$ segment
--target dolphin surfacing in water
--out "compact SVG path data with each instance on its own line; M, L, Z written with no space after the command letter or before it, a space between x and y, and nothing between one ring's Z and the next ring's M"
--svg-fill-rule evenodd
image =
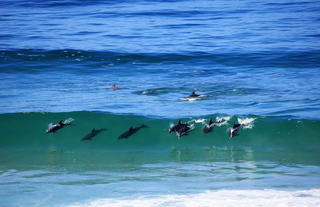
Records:
M241 124L234 124L230 130L229 133L229 137L230 139L234 137L240 135L238 134L241 126Z
M97 129L97 131L94 127L91 132L84 136L81 140L81 141L92 140L93 136L94 137L103 131L107 130L105 128Z
M176 132L177 136L180 137L186 135L188 135L188 133L191 129L191 127L186 123L181 123L181 119L180 121L179 119L178 124L176 124L169 128L169 133L174 132Z
M191 94L190 93L189 98L201 97L204 95L196 94L195 90L193 90Z
M206 134L212 131L216 123L214 121L213 122L211 118L209 122L209 123L205 125L205 127L203 129L204 134Z
M140 126L135 128L131 126L130 128L119 136L118 139L128 139L128 137L129 137L137 132L142 128L148 128L148 126L147 126L143 124L143 125Z
M180 100L187 101L191 102L199 100L204 98L208 96L204 94L197 94L194 89L191 94L188 96L186 97L182 97L178 99Z

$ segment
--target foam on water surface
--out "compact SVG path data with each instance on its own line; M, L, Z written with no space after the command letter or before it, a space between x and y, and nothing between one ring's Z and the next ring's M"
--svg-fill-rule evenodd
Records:
M266 189L264 190L229 190L207 191L199 194L183 195L145 196L137 198L125 198L97 199L80 204L73 204L67 207L142 207L140 206L149 207L207 207L212 206L235 207L254 207L258 206L263 207L283 207L287 206L294 207L311 207L320 206L320 189L301 190L293 191L284 191L278 190Z

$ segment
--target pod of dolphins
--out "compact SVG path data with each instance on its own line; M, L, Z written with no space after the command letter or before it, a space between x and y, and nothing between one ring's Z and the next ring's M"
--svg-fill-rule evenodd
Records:
M187 134L194 129L188 122L182 123L180 119L177 124L172 125L169 129L169 133L174 132L175 132L178 137L189 135ZM70 123L74 120L70 118L64 121L62 119L59 123L53 124L49 124L49 126L47 130L46 129L46 133L54 133L63 128L66 126L73 125ZM144 124L138 127L132 127L132 126L126 131L119 135L118 139L127 139L131 136L136 133L141 129L143 128L147 128L149 127ZM98 129L93 128L92 130L81 139L81 141L85 141L92 140L92 138L96 136L102 132L108 130L104 128ZM229 131L229 137L230 139L234 137L239 135L239 131L241 127L241 124L233 124ZM205 125L203 129L203 133L206 134L212 131L215 125L220 122L214 122L211 118L209 122L209 123Z
M182 123L180 119L177 124L174 125L169 128L169 133L174 132L176 132L177 136L180 137L188 134L192 129L192 127L187 123ZM233 124L232 128L230 128L229 134L229 138L232 138L239 135L239 131L241 126L241 124ZM203 133L206 134L212 131L215 125L220 122L214 122L211 118L209 122L209 123L205 125L203 129Z

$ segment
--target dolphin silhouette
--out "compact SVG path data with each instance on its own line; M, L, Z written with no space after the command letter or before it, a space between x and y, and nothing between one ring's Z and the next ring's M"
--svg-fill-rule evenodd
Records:
M233 127L230 129L229 136L230 139L234 137L234 136L238 136L239 134L238 135L239 129L240 131L241 124L233 124Z
M118 138L119 139L128 139L128 137L129 137L137 132L142 128L148 128L148 126L147 126L143 124L144 125L138 126L140 127L133 128L132 126L125 132L121 134Z
M88 140L92 140L92 138L99 134L101 132L106 130L105 128L97 129L97 131L94 127L91 132L84 136L81 140L82 141Z
M193 90L191 94L189 95L190 99L192 97L200 97L202 95L196 94L195 90Z
M186 123L181 123L181 119L180 121L179 119L178 124L176 124L169 128L169 133L174 132L176 132L177 136L180 137L186 135L188 135L188 133L191 129L191 127Z
M179 129L183 127L183 123L182 125L181 120L179 120L178 123L169 128L169 133L178 131Z
M215 125L215 122L212 121L212 119L210 119L209 123L205 125L205 127L203 129L204 134L206 134L212 131Z

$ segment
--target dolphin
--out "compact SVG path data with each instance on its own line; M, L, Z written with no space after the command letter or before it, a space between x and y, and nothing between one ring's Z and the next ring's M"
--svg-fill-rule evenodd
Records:
M92 140L92 138L99 134L101 132L106 130L105 128L97 129L97 131L94 127L91 132L83 137L81 140L82 141L88 140Z
M71 123L64 123L64 122L62 119L59 123L55 124L49 124L48 129L46 131L47 135L49 133L53 133L54 131L54 133L58 130L63 128L63 127L67 125L71 125Z
M177 122L179 123L169 128L169 133L174 132L176 132L177 136L180 137L186 135L188 135L188 133L191 129L191 127L186 123L181 123L181 120L180 120Z
M192 96L192 98L196 97L200 97L201 95L195 93L195 90L194 89L190 95L189 94L190 99Z
M180 129L176 131L177 136L180 137L186 135L188 135L188 133L191 129L191 127L190 127L186 124L184 125L180 128Z
M121 134L118 138L119 139L128 139L128 137L129 137L137 132L142 128L148 128L148 126L147 126L143 124L143 125L140 126L135 128L131 126L127 131Z
M229 136L230 139L234 137L234 136L238 136L239 134L238 135L239 129L240 131L241 124L233 124L233 127L230 129Z
M214 123L212 120L211 118L208 125L207 123L203 129L204 134L206 134L212 131L215 125L215 121Z
M169 133L174 132L175 132L181 128L183 124L181 123L181 119L180 121L179 119L178 124L176 124L169 128Z

